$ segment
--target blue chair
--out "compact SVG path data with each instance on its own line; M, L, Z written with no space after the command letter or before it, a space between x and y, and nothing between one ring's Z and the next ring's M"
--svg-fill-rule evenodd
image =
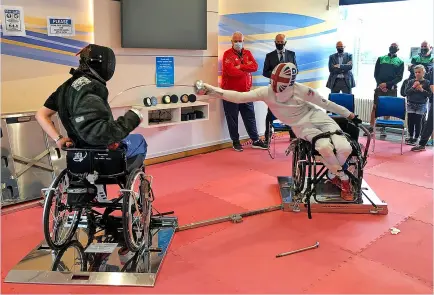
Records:
M337 104L346 108L350 111L354 113L355 109L355 99L353 94L339 93L330 93L329 96L329 100ZM328 112L331 117L339 116L339 115Z
M373 152L375 149L376 133L376 127L393 128L400 129L402 130L401 151L401 156L403 153L403 149L405 128L406 108L406 102L404 98L399 97L379 96L375 114L375 118L376 118L373 130ZM403 121L376 119L380 117L394 117L399 119Z

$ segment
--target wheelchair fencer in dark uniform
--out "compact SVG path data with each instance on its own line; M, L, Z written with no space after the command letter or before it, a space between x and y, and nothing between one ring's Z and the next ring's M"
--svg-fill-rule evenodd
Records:
M122 144L114 149L102 148L83 149L73 148L65 148L66 154L66 168L55 179L48 189L44 189L45 195L43 218L43 225L45 240L49 247L54 250L60 250L73 239L79 225L82 216L86 216L88 235L92 236L96 234L96 229L114 233L113 228L121 228L121 245L134 253L150 247L152 238L150 231L152 212L152 204L154 197L151 185L153 179L145 174L144 156L140 154L131 158L127 159L125 146ZM106 185L119 185L119 196L113 199L102 202L98 200L96 185L103 185L106 192ZM121 210L121 217L113 216L109 214ZM94 210L98 208L104 209L103 213ZM50 221L52 216L54 220L51 225Z
M296 203L307 206L308 217L311 218L311 198L313 197L316 203L321 204L346 204L350 203L359 204L363 203L363 192L362 188L363 176L363 170L367 162L369 147L371 139L371 133L361 124L357 125L348 119L335 115L331 116L342 129L335 132L328 132L320 134L314 137L311 142L298 138L291 141L290 145L286 151L286 155L292 152L292 164L293 198ZM350 143L352 150L343 168L343 172L349 177L351 189L354 198L353 201L338 200L322 201L317 198L317 186L320 181L328 181L328 170L324 164L320 161L320 155L315 148L316 141L322 138L329 138L335 134L344 135ZM359 134L359 128L367 134L367 141L365 146L358 142Z

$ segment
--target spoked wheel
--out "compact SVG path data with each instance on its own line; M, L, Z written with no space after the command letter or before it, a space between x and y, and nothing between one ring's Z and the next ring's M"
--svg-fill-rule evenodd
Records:
M52 265L52 271L71 272L83 272L87 271L87 262L86 257L83 246L78 241L74 240L69 242L63 249L58 252L56 256Z
M363 168L361 163L361 159L356 156L352 156L348 162L349 163L348 172L352 175L350 178L351 187L352 193L355 198L354 199L356 203L360 203L363 201L362 196L362 188L363 172Z
M137 169L131 173L128 179L123 196L123 213L122 211L124 239L129 251L136 252L143 249L148 249L151 245L151 239L150 226L152 211L152 204L153 198L150 183L142 169Z
M65 169L63 170L55 180L47 191L47 195L45 199L43 215L43 221L44 235L46 242L51 249L58 250L62 248L72 239L80 221L81 211L71 210L67 203L67 190L69 183L69 179Z
M306 166L306 153L303 147L299 144L297 144L294 149L293 151L292 174L294 187L294 191L296 195L302 192L305 184Z

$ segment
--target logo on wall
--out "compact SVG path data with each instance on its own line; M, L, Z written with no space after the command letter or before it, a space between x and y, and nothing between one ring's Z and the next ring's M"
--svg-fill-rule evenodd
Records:
M4 36L26 36L25 28L23 8L21 7L3 7L3 22L2 31Z

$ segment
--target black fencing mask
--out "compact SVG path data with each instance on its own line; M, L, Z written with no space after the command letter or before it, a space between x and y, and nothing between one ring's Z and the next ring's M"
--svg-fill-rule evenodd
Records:
M84 48L78 53L80 56L80 65L83 66L83 64L89 68L92 73L97 75L105 81L109 81L113 77L115 69L116 63L116 58L114 53L112 49L110 48L93 44L90 44Z

